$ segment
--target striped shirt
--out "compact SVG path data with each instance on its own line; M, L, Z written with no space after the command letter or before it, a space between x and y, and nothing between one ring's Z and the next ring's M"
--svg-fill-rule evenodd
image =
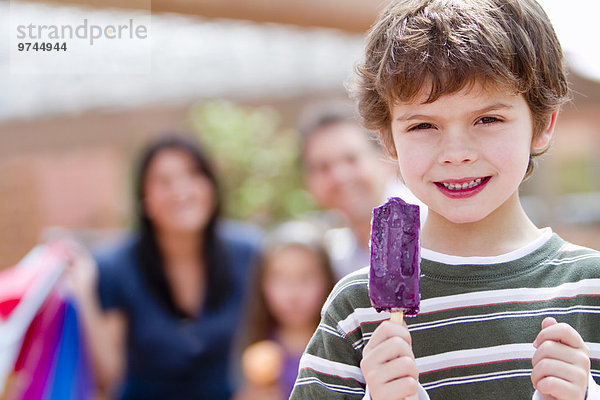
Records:
M421 266L421 312L414 318L407 319L419 373L419 382L432 400L497 399L531 399L535 392L530 379L532 369L531 360L535 350L532 343L539 332L543 318L551 316L574 327L591 350L591 375L600 382L600 252L569 244L547 228L544 237L527 247L500 257L454 257L423 250ZM379 313L371 306L368 294L368 268L364 268L340 280L323 306L322 319L301 360L299 373L291 399L360 399L365 397L365 381L360 368L362 351L378 324L390 317L388 312Z

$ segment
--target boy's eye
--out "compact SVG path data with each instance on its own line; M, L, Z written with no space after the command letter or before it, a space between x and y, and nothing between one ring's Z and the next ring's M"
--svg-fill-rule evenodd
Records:
M429 123L420 123L416 125L409 128L409 130L415 130L432 129L433 127L433 125Z
M484 124L488 124L493 123L499 121L499 119L495 117L483 117L479 119L478 123Z

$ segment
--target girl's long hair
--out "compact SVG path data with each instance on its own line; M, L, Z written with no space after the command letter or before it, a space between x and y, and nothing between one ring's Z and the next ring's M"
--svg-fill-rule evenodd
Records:
M326 282L326 288L322 302L323 304L335 285L336 281L330 258L323 243L322 234L317 227L303 221L292 221L283 224L274 230L267 238L263 246L263 250L253 277L250 282L249 297L247 301L247 313L245 321L245 328L240 339L242 349L258 341L270 339L279 324L275 317L269 309L263 288L266 272L266 265L270 256L282 249L290 247L298 247L316 254ZM314 327L317 328L320 320L320 314L317 310L314 319Z
M180 308L176 304L164 270L163 259L158 245L154 226L146 211L144 204L144 185L148 170L152 162L163 150L176 150L187 154L193 161L197 170L205 176L213 186L214 208L208 222L198 240L205 240L197 246L202 252L201 256L206 266L206 296L203 304L206 309L217 309L223 302L227 294L231 289L232 283L224 245L218 235L218 223L220 215L222 201L216 176L206 155L200 146L192 140L175 133L169 133L148 145L142 153L138 164L135 189L137 226L140 236L140 243L138 251L139 263L146 282L152 294L172 313L181 318L193 317Z

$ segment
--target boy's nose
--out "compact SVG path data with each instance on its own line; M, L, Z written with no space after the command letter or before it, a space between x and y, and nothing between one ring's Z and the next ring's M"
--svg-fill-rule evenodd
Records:
M474 142L467 133L463 133L459 131L450 131L443 133L441 141L441 148L439 161L443 164L460 164L472 162L477 159L477 153Z

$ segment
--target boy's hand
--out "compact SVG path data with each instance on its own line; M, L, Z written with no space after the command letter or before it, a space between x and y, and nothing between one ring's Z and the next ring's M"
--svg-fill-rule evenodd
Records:
M363 351L363 358L360 365L373 400L394 400L418 398L418 372L411 346L411 338L407 326L384 321L375 331Z
M542 329L532 345L537 349L532 360L533 368L531 378L533 385L545 399L570 400L576 400L585 399L590 368L589 351L583 340L577 331L567 324L557 322L554 318L548 317L543 320Z

